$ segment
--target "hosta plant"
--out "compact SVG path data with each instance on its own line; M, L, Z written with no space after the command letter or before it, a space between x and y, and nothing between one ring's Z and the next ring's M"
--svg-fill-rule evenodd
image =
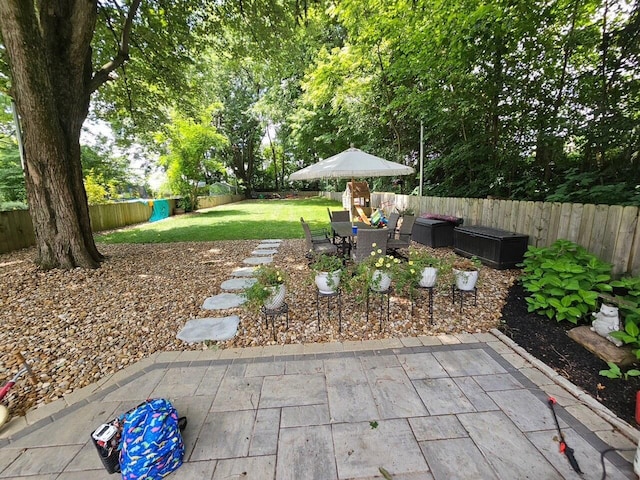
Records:
M552 246L540 248L530 246L524 256L522 284L531 295L526 298L529 312L537 312L559 321L566 320L577 325L582 319L592 320L587 314L597 309L597 301L599 292L609 292L613 289L609 283L611 279L611 265L603 262L580 246L567 240L557 240Z
M626 344L635 347L634 353L640 360L640 277L625 277L618 280L611 282L612 287L616 288L623 293L615 295L615 303L618 308L624 323L624 329L619 332L612 332L611 336L621 340Z

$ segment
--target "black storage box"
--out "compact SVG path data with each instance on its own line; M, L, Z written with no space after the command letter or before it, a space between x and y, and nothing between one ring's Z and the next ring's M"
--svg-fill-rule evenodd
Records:
M520 234L503 230L479 226L469 226L467 227L455 227L454 232L454 251L466 257L476 256L485 264L497 269L513 268L522 261L528 246L528 235Z
M416 218L412 231L412 240L419 243L432 247L445 247L453 245L453 235L455 224L448 221L422 218Z

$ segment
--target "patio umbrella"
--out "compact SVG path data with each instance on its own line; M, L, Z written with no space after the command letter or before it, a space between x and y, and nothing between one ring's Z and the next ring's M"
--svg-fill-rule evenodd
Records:
M352 147L344 151L293 173L289 176L289 180L308 180L334 178L351 178L351 184L353 188L355 178L405 175L415 173L414 168L384 159L370 154L356 148ZM353 211L354 194L351 194L351 210Z
M332 178L354 178L403 175L411 174L415 172L413 168L375 156L353 147L293 173L289 177L290 180L308 180Z

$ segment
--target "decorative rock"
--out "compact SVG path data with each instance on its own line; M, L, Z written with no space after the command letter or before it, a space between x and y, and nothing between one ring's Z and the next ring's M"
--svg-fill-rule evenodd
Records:
M208 310L218 310L238 307L246 302L246 298L240 295L228 293L222 293L205 299L204 303L202 308Z
M258 265L272 263L273 260L272 257L250 257L243 260L243 263L251 265Z
M177 334L177 338L188 343L194 343L206 340L212 340L223 341L233 338L236 334L240 319L237 315L217 318L190 319L185 325Z
M612 362L620 366L629 366L635 362L636 358L629 347L617 347L605 338L592 331L589 326L579 326L568 331L568 336L606 362Z
M222 282L221 287L222 290L243 290L249 287L254 284L257 280L254 278L233 278Z
M252 277L255 273L256 267L243 267L235 269L230 274L236 277Z

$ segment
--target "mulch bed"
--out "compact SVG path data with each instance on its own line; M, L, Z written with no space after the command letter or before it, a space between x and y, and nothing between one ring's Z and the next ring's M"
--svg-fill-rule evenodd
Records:
M545 316L527 312L526 293L520 283L516 282L510 289L502 313L502 323L499 329L531 354L542 361L578 387L592 396L622 419L634 427L640 427L635 418L636 392L640 390L640 377L631 377L627 380L621 379L612 379L599 375L599 371L609 368L606 363L570 338L566 333L576 325L563 321L550 320Z

